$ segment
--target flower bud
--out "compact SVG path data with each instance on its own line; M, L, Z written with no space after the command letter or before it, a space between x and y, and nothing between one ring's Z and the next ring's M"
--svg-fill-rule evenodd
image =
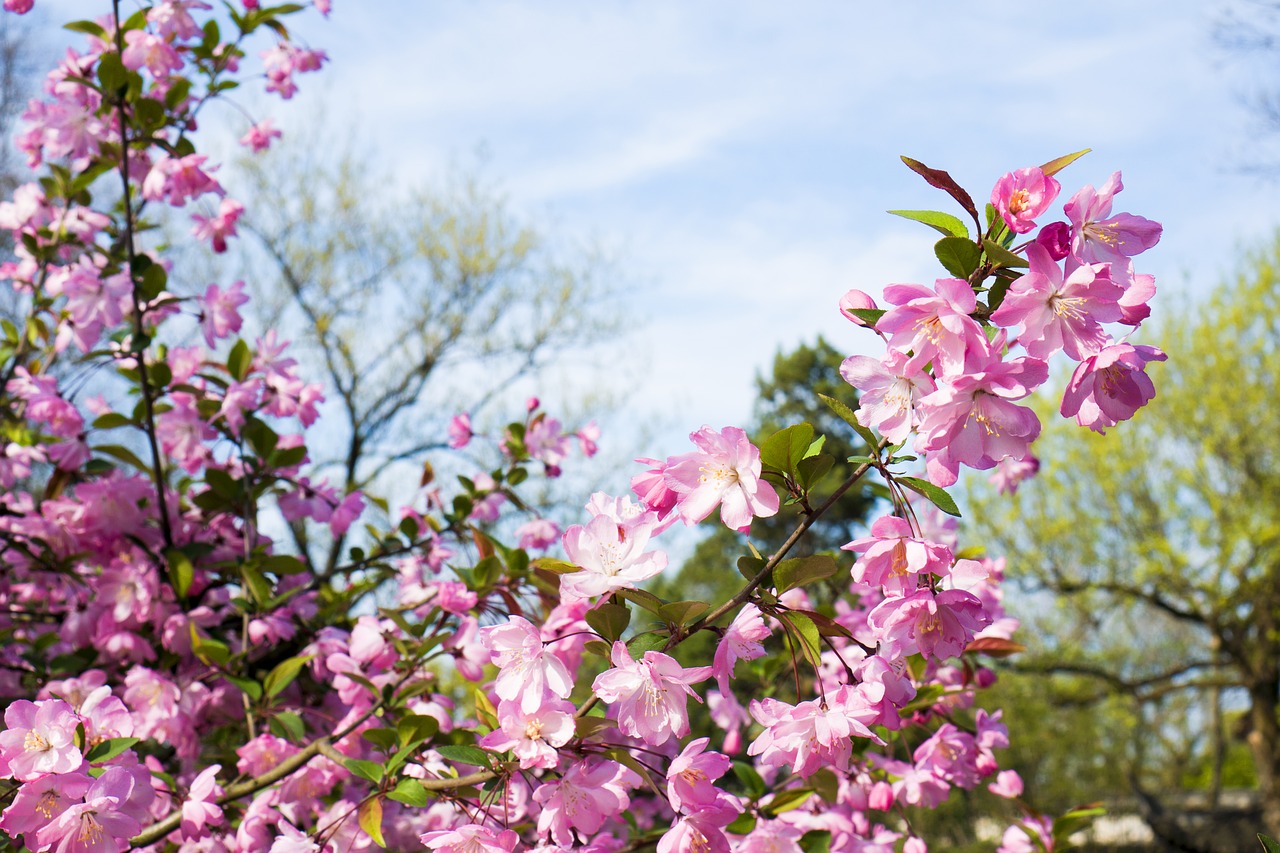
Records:
M849 312L853 310L869 309L874 310L879 307L871 296L863 291L856 289L851 289L840 299L840 307L842 312L847 319L859 326L869 326L866 322Z
M1071 241L1070 226L1064 222L1053 222L1044 226L1036 236L1036 242L1046 249L1054 261L1060 261L1069 254Z

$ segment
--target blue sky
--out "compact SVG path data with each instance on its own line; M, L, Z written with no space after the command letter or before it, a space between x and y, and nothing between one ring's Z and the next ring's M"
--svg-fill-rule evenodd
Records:
M1172 293L1211 287L1233 268L1240 249L1267 237L1280 219L1277 186L1241 173L1254 135L1251 115L1239 101L1258 81L1280 83L1280 63L1244 65L1215 46L1210 33L1225 5L1201 0L1081 0L1068 4L993 2L751 2L647 0L425 2L421 0L335 0L332 19L299 21L295 31L333 58L323 75L304 78L294 102L271 105L286 128L321 102L335 127L351 127L385 168L402 180L431 182L484 147L485 174L505 188L514 207L556 233L604 242L621 258L622 315L637 318L633 333L595 374L627 388L630 414L666 417L657 453L677 452L671 441L700 426L743 422L750 411L752 377L778 350L821 335L852 352L873 350L874 340L839 318L836 300L851 286L875 292L891 281L930 281L943 273L932 259L932 231L884 214L889 208L953 207L897 161L904 153L949 171L981 201L999 174L1087 146L1094 152L1062 174L1064 196L1121 168L1126 186L1117 207L1163 221L1162 244L1138 262L1158 279L1157 312ZM45 6L52 17L96 14L100 3L54 0Z

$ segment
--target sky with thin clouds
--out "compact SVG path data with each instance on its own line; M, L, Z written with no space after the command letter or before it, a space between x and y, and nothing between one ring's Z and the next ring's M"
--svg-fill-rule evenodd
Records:
M1216 45L1212 34L1225 6L1202 0L1076 0L1070 3L901 0L895 3L644 0L426 2L422 0L335 0L332 18L300 15L294 31L332 58L322 75L299 78L301 92L289 105L263 101L286 129L322 101L329 123L353 131L384 170L403 183L436 181L483 148L483 175L503 187L516 211L571 239L598 240L618 256L623 299L617 308L634 329L609 356L631 387L627 406L669 416L660 454L680 451L669 442L706 423L718 427L749 418L753 377L781 349L822 336L850 352L871 352L876 341L838 316L837 300L851 286L877 293L887 282L929 282L944 273L932 258L933 231L884 213L894 208L954 207L899 163L900 153L948 170L982 202L1001 173L1089 146L1094 151L1060 175L1064 197L1121 169L1126 187L1116 207L1164 222L1164 239L1137 267L1156 274L1161 295L1207 291L1233 269L1241 250L1268 238L1280 219L1277 186L1241 171L1257 128L1241 98L1269 80L1280 88L1280 55L1246 65ZM96 11L86 0L50 0L49 18Z

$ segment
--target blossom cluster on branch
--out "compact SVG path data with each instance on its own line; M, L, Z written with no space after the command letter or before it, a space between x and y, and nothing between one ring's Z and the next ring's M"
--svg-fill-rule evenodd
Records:
M837 461L808 423L789 426L755 446L738 427L693 431L691 450L641 462L629 495L592 494L582 522L562 531L521 496L522 483L596 452L596 425L568 430L533 398L499 436L478 436L465 412L448 427L452 449L488 440L499 463L446 489L427 478L409 506L380 508L395 526L366 525L346 562L326 572L270 537L264 518L346 536L372 500L329 483L309 469L306 440L323 395L273 332L241 339L245 283L213 283L194 296L169 291L170 258L146 241L157 208L194 208L192 237L224 252L243 212L191 138L205 105L252 81L287 99L326 56L291 39L285 21L304 5L231 4L218 16L202 0L163 0L122 18L117 0L105 18L69 24L87 43L64 58L27 110L19 144L40 176L0 205L0 225L14 234L14 256L0 272L22 298L22 316L0 332L5 411L0 469L0 694L7 703L0 739L0 841L35 851L344 851L377 847L450 853L581 848L596 851L925 851L911 816L969 788L1016 800L1023 783L999 762L1009 737L1000 715L974 703L996 676L982 658L1016 653L1015 620L1002 610L1003 562L957 544L949 486L960 468L1005 466L1009 483L1032 471L1036 416L1016 402L1048 379L1047 359L1060 350L1077 362L1061 411L1098 430L1130 416L1155 393L1143 369L1163 353L1112 339L1101 324L1138 325L1155 287L1129 260L1160 237L1158 224L1110 210L1120 176L1071 198L1066 218L1018 245L1059 193L1055 174L1078 154L997 181L984 225L970 197L945 172L906 163L961 204L982 236L948 213L898 210L944 233L935 253L953 278L886 289L887 311L856 290L841 303L848 317L886 339L885 357L847 359L843 375L862 392L859 407L824 399L866 439L865 455ZM716 514L725 527L748 536L754 519L785 515L795 532L768 556L744 539L740 589L726 601L663 601L643 586L670 566L659 539L674 523L697 524ZM811 524L872 474L884 481L886 514L844 548L859 555L844 569L833 555L788 556ZM1028 810L1002 842L1007 853L1062 845L1067 827ZM249 150L264 150L279 134L267 117L237 131ZM836 494L815 507L813 485L849 464ZM902 451L914 432L930 480L904 473L917 458ZM276 42L251 58L250 43L268 32Z

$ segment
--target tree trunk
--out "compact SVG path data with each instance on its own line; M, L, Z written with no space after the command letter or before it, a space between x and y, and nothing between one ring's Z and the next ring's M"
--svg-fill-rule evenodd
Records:
M1270 675L1255 679L1249 687L1250 699L1249 718L1250 728L1247 740L1253 756L1262 806L1263 820L1266 832L1274 837L1280 834L1280 751L1280 722L1277 718L1277 711L1280 704L1280 677L1274 674L1274 663Z

